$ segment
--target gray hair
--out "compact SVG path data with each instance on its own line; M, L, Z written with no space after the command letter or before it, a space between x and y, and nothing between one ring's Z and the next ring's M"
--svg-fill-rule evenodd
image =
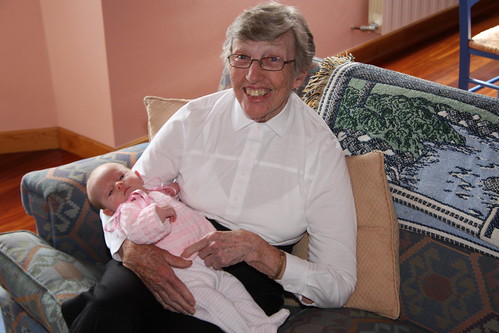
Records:
M295 8L291 6L286 6L274 1L258 5L252 9L246 10L236 18L226 31L226 38L223 47L222 57L227 63L227 58L232 52L233 40L271 41L275 40L286 33L292 31L294 37L295 71L297 73L310 69L315 52L315 46L313 36L303 15Z

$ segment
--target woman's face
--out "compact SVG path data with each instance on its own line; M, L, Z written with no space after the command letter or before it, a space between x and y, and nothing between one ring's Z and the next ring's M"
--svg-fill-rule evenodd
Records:
M294 70L294 62L286 64L281 71L267 71L262 69L257 61L254 61L249 68L243 69L230 67L230 79L237 99L248 117L258 122L266 122L281 112L285 105L292 90L300 86L302 83L306 73L302 73L297 77ZM253 59L260 59L264 57L270 57L274 56L279 57L286 61L294 60L294 39L292 33L290 32L285 34L273 41L234 40L232 47L232 53L245 55Z

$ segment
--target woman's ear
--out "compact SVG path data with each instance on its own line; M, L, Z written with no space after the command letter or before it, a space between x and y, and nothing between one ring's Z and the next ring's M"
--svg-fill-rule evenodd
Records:
M304 71L300 73L295 77L293 84L293 90L297 89L303 84L307 74L307 71Z

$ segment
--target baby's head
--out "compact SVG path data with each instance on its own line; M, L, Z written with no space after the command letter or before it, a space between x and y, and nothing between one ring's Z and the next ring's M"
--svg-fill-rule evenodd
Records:
M87 183L87 192L90 203L95 207L102 210L107 215L113 215L119 205L126 201L131 193L138 189L143 189L143 182L138 172L134 172L128 168L118 163L106 163L94 169L89 176Z

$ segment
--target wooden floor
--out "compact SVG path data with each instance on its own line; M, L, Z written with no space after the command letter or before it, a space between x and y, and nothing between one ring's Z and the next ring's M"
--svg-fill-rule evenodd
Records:
M0 155L2 162L0 168L0 212L0 232L25 229L35 231L35 227L32 218L26 215L21 203L19 187L22 176L29 171L52 167L78 160L77 156L61 150L46 151L8 154ZM395 57L389 61L375 65L404 73L457 88L458 68L458 33L450 32L441 35ZM472 58L472 69L479 79L499 75L499 62ZM490 13L476 20L475 28L481 30L494 26L499 20L499 13ZM479 92L493 97L497 96L497 92L491 89Z
M20 193L20 184L22 176L28 172L57 166L75 161L82 158L62 150L48 150L42 151L19 153L4 154L0 155L2 162L0 168L0 213L0 232L16 230L29 230L36 232L33 217L27 215L22 207Z
M386 62L374 64L375 65L453 87L458 87L459 41L459 33L450 31L418 45L413 48ZM493 77L499 76L499 61L471 55L471 72L473 77L477 79L489 79ZM488 12L477 17L473 20L472 31L472 35L493 27L499 23L499 10ZM498 91L490 88L486 88L478 91L478 93L494 97L498 97ZM499 4L495 5L499 8Z

